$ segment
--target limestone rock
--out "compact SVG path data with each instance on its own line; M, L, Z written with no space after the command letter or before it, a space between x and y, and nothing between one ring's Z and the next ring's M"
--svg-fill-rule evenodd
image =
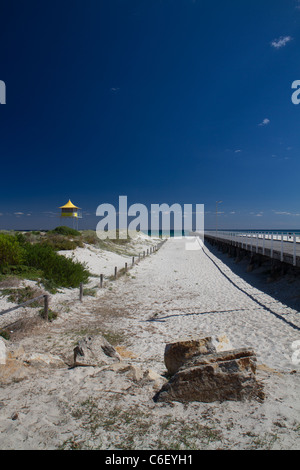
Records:
M0 338L0 364L4 365L6 364L6 360L7 354L5 341L1 336Z
M139 382L143 377L143 373L142 369L137 366L133 365L130 365L127 372L127 377L135 382Z
M163 379L163 377L153 370L152 369L148 369L144 372L143 377L144 381L157 381Z
M224 351L232 349L232 345L226 335L220 336L213 336L202 338L186 339L167 344L165 348L164 361L169 374L172 375L176 373L183 364L191 358L200 354L202 355L209 354L220 351Z
M234 349L230 341L226 335L224 334L223 334L219 336L212 336L212 343L216 351L216 352L227 351Z
M234 350L191 357L161 389L154 397L154 401L165 402L173 401L186 402L194 401L209 402L230 400L239 401L257 397L263 398L262 386L256 380L255 374L256 370L256 356L253 350L243 349Z
M147 369L144 373L143 378L143 383L145 384L150 383L152 386L155 392L159 391L164 384L167 383L167 379L151 369Z
M110 364L115 361L121 361L121 358L119 354L107 340L101 335L95 336L87 336L78 342L78 345L74 349L74 366L99 366L107 364Z
M42 367L46 366L55 367L65 367L65 363L64 362L59 356L53 355L49 353L43 354L45 353L31 353L29 354L25 354L23 358L23 361L29 365L35 367Z

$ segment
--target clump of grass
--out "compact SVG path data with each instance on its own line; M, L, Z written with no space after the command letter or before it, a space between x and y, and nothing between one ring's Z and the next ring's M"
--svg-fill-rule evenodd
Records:
M48 321L51 322L58 318L58 313L50 309L48 309ZM44 317L44 309L41 309L39 312L40 316L43 317Z
M95 297L96 295L96 293L95 288L84 288L83 291L83 295L86 296L91 296Z
M3 289L2 291L2 295L7 296L8 296L8 301L18 304L21 304L38 296L43 294L38 289L30 287L31 286L27 286L23 288L9 289ZM34 302L32 302L31 307L38 307L41 303L41 299Z

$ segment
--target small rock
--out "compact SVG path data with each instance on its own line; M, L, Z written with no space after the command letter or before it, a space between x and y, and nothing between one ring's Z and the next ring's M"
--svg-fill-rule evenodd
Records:
M18 414L19 413L16 412L12 413L11 418L13 420L17 420L18 418Z
M142 369L136 366L130 365L128 370L127 373L127 377L132 380L136 382L138 382L142 379L144 374L143 373Z
M151 369L147 369L144 373L143 375L143 379L146 381L156 381L162 379L163 379L163 377Z

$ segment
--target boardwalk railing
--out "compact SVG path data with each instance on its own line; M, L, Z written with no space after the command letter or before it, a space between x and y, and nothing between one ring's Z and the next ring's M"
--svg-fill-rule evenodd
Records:
M215 239L213 240L227 242L234 246L237 246L252 252L259 253L265 256L278 259L283 262L284 261L297 267L297 259L300 258L300 234L295 232L264 232L258 231L254 232L226 231L205 231L205 237Z

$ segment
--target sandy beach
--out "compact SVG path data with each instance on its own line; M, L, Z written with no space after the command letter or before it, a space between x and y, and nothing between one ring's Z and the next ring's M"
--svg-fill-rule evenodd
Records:
M293 358L293 344L300 339L300 282L298 278L286 276L273 283L268 283L264 267L248 274L245 262L237 263L207 244L200 250L185 250L187 239L169 239L160 249L131 267L132 254L125 255L84 247L65 254L86 263L93 274L87 287L95 289L95 296L86 295L80 303L77 289L62 289L50 298L50 308L58 312L58 317L54 322L35 321L37 309L25 308L0 317L0 328L22 317L28 319L27 326L12 332L11 340L4 343L16 361L8 373L6 365L1 365L0 408L0 449L234 449L300 449L300 365ZM182 403L154 403L153 396L163 381L166 370L164 363L165 344L184 338L212 336L226 335L234 348L254 348L258 364L257 377L264 385L265 399L246 402ZM132 368L119 369L112 364L106 367L83 367L69 368L66 363L72 354L75 343L86 334L95 335L104 334L120 352L123 362ZM158 241L145 238L136 242L135 255ZM116 280L111 279L114 267L122 268L127 261L130 270ZM0 297L0 311L13 305L4 297ZM144 379L150 371L162 376L161 380ZM98 288L100 272L105 276L104 289ZM145 375L142 381L136 377L137 371Z

